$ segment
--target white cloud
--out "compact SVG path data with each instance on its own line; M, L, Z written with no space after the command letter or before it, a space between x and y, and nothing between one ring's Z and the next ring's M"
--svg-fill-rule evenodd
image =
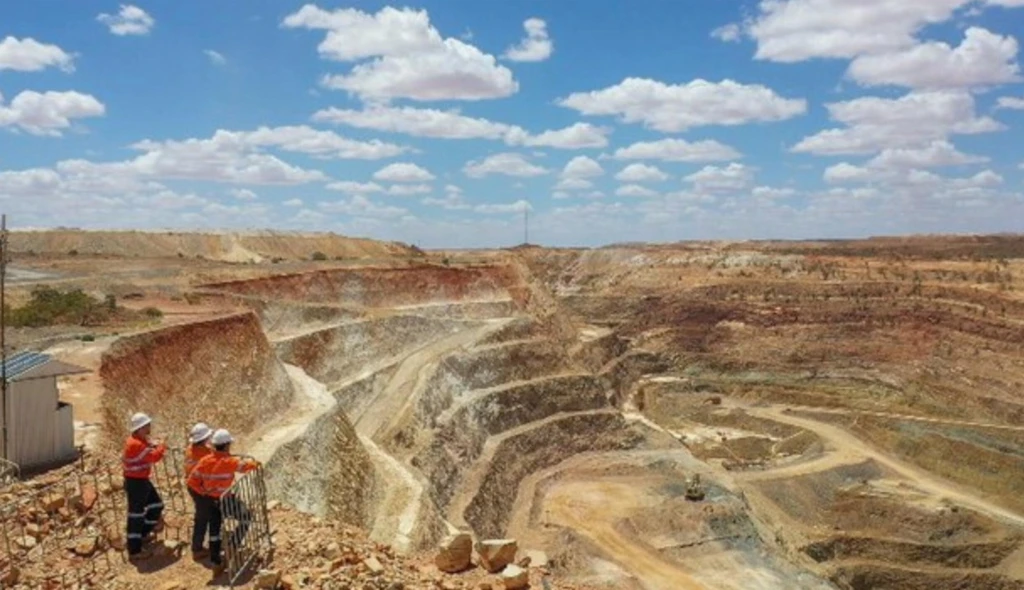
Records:
M944 42L929 42L892 52L857 57L849 66L846 76L865 86L896 85L919 89L971 88L1020 81L1019 66L1016 62L1018 43L1013 37L996 35L977 26L966 29L964 39L959 47L954 48Z
M384 192L384 188L376 183L371 182L363 183L352 181L339 181L330 183L326 185L326 189L334 190L351 194L365 194L379 192Z
M360 195L356 195L347 200L342 200L331 202L322 202L317 205L321 211L331 214L341 214L359 217L384 218L394 218L406 216L409 212L406 208L388 205L379 205Z
M565 179L574 178L582 179L596 177L604 174L604 170L597 161L585 156L577 156L572 159L566 164L561 173L561 177Z
M12 36L7 36L0 43L0 70L11 70L25 72L39 71L49 67L56 67L66 72L74 72L73 56L67 53L57 45L41 43L32 38L18 39Z
M922 196L949 191L964 191L993 188L1003 184L1004 180L1000 175L990 170L984 170L969 177L951 178L940 176L929 171L911 168L885 168L877 166L858 167L844 162L826 169L824 177L828 183L868 183L888 192Z
M458 192L449 192L442 198L428 197L421 200L422 204L430 206L438 206L446 210L466 210L472 207Z
M630 184L619 187L614 193L619 196L645 198L658 196L659 193L649 188L635 184Z
M155 20L144 10L134 5L121 5L119 13L115 15L103 13L97 16L97 20L108 27L111 33L118 36L133 35L147 35L155 24Z
M1012 97L1000 97L997 102L997 108L1020 110L1024 110L1024 98Z
M518 200L512 203L492 204L480 204L473 207L474 212L486 214L498 214L520 212L533 209L529 202L522 200Z
M896 51L916 44L915 33L926 25L940 23L949 19L955 10L974 0L860 0L853 2L846 0L760 0L760 15L747 25L747 33L759 44L754 59L790 63L816 58L851 58L861 55Z
M524 21L523 25L527 35L518 45L508 48L503 56L511 61L524 62L534 62L543 61L549 58L553 51L553 44L549 37L545 21L537 18L531 18Z
M724 167L706 166L699 171L684 177L684 180L691 182L697 192L740 191L752 186L754 170L749 167L735 162Z
M407 152L409 148L376 140L364 142L345 138L330 131L317 130L306 126L283 126L281 127L262 127L250 132L236 133L239 141L255 146L275 146L288 151L303 153L318 157L348 159L373 160L388 158ZM223 134L231 134L232 132L217 131Z
M209 59L212 64L220 66L226 65L227 61L226 57L222 54L214 50L210 49L205 49L203 52Z
M509 145L542 146L566 149L598 148L608 146L607 136L612 130L581 122L559 130L550 130L534 135L518 126L463 115L456 109L446 111L411 107L394 107L382 105L370 105L361 110L330 108L316 112L312 117L314 121L348 125L354 127L423 137L447 139L481 139L502 140Z
M758 186L753 189L752 194L755 198L774 199L791 197L797 194L797 190L790 188L781 188L765 186Z
M670 177L657 167L640 163L634 163L626 166L614 177L618 180L625 182L661 182L666 180Z
M282 20L283 27L327 30L326 36L318 47L319 54L326 59L347 62L361 61L345 75L326 75L322 83L327 87L349 91L365 99L405 98L422 101L443 100L479 100L510 96L518 91L518 85L509 69L498 64L496 58L456 38L445 38L431 25L427 11L386 7L375 14L370 14L351 8L328 11L309 4Z
M233 189L228 192L234 197L239 200L248 201L258 200L258 195L251 190L247 189Z
M1004 126L988 117L976 117L974 98L965 91L936 91L932 92L913 92L897 99L865 97L843 102L827 104L831 119L846 124L845 128L828 129L806 138L793 147L791 151L830 155L847 154L866 154L889 148L918 147L937 139L944 139L953 134L977 134L1003 130Z
M501 174L519 177L532 177L547 174L549 170L531 163L520 153L505 152L489 156L480 161L468 161L463 170L468 177L479 178L492 174Z
M924 147L918 148L893 148L884 150L869 162L868 167L901 168L923 168L951 166L986 162L990 158L959 152L952 144L945 140L934 140Z
M452 139L502 139L514 128L509 125L463 115L457 110L444 111L435 109L423 109L411 107L392 107L380 105L373 105L360 110L351 110L331 108L316 112L313 116L314 121L348 125L358 128L405 134L422 137Z
M730 23L714 29L711 33L711 37L718 39L725 42L736 42L740 40L741 34L741 29L739 25L735 23Z
M281 204L287 207L297 208L303 206L303 201L297 198L293 198L285 201Z
M554 188L559 191L565 191L584 190L593 188L594 184L590 181L582 178L567 177L569 178L563 178L556 184Z
M613 157L620 160L636 159L691 162L716 161L731 160L739 158L741 154L731 147L713 140L705 140L694 142L690 142L680 139L663 139L649 142L638 142L624 148L620 148L616 150Z
M3 97L0 95L0 127L17 127L35 135L60 136L61 131L71 126L74 119L104 116L106 107L93 96L73 91L60 92L50 91L42 93L31 91L23 91L17 95L8 104L4 105Z
M377 180L389 182L403 182L408 183L429 181L435 179L435 176L427 170L413 163L398 162L389 165L382 168L373 174L373 178Z
M535 136L527 135L521 138L514 132L506 138L506 142L512 145L522 145L536 147L550 147L562 149L577 149L606 147L609 143L607 137L611 130L610 128L594 126L588 123L577 123L562 129L545 131Z
M422 194L429 194L432 190L432 186L425 184L405 184L403 185L393 185L387 190L388 194L402 196L406 196Z
M601 90L572 94L558 102L562 106L574 109L585 115L619 116L624 123L642 123L648 128L667 133L678 133L694 127L713 125L739 125L754 122L780 121L806 113L807 100L783 98L763 85L746 85L727 79L717 83L698 79L685 84L669 85L655 80L640 78L627 78L620 83Z

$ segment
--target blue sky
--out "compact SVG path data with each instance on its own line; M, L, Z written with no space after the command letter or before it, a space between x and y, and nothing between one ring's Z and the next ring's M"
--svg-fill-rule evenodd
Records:
M38 0L0 5L0 206L15 227L255 229L312 230L399 240L430 247L506 246L522 241L522 209L530 208L531 241L552 245L591 245L640 240L844 237L930 232L1024 231L1024 82L1019 65L1019 39L1024 33L1024 0L716 0L617 2L602 0L310 4L265 0L114 3Z

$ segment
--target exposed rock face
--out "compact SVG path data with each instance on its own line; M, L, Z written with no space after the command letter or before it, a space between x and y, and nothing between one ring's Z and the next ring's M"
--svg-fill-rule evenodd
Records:
M449 573L457 573L470 568L473 548L472 537L469 533L458 533L450 535L443 540L435 560L435 564L441 571Z
M486 570L491 573L496 573L501 571L514 561L518 548L517 541L509 539L492 539L490 540L484 540L477 543L476 550L480 558L480 565Z

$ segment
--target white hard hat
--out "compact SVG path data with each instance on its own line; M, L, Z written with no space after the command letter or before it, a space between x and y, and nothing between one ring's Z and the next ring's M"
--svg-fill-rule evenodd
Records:
M216 446L227 444L233 442L233 439L230 433L225 429L217 429L213 434L211 439L211 443Z
M204 441L212 435L212 429L206 424L202 422L195 424L191 430L189 438L191 444L195 444Z
M152 421L150 417L144 413L139 412L134 414L131 418L130 423L130 428L133 433L147 425Z

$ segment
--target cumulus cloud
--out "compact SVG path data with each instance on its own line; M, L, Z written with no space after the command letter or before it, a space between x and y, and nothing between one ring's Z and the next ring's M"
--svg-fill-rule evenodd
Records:
M562 106L574 109L585 115L618 116L624 123L641 123L647 128L666 133L677 133L696 127L714 125L739 125L755 122L782 121L807 112L807 100L784 98L765 86L742 84L728 79L717 83L698 79L685 84L669 85L659 81L642 78L627 78L618 84L598 91L574 93L557 102Z
M511 61L524 62L534 62L543 61L549 58L553 51L553 44L548 35L546 22L538 18L531 18L524 21L523 25L527 35L518 45L508 48L503 57Z
M297 198L293 198L285 201L281 204L287 207L297 208L303 206L303 201Z
M645 198L658 196L659 193L649 188L635 184L630 184L619 187L614 193L618 196Z
M568 177L564 177L555 185L554 189L561 192L568 191L573 191L584 190L593 188L593 182L582 178Z
M383 192L384 188L376 183L370 182L364 183L352 181L340 181L327 184L326 189L333 190L353 194L365 194L379 192Z
M997 108L1019 110L1024 110L1024 98L1012 97L1000 97L997 102Z
M319 211L334 215L341 214L356 217L385 218L390 219L406 216L409 212L407 209L391 205L380 205L361 195L354 195L350 199L330 202L319 202L318 207Z
M735 23L731 23L714 29L711 33L711 37L718 39L725 42L736 42L740 40L742 31L739 24Z
M413 163L398 162L389 165L382 168L373 174L373 178L380 181L393 182L421 182L434 180L435 176L427 170Z
M389 195L408 196L431 193L433 189L429 184L402 184L400 185L392 185L387 191Z
M666 180L670 177L657 167L640 163L626 165L615 177L617 180L625 182L661 182Z
M155 24L155 20L145 10L133 5L120 5L120 11L116 14L101 13L97 18L99 22L107 26L111 33L118 36L133 35L147 35Z
M826 105L832 120L842 123L847 127L829 129L805 138L793 147L792 151L827 155L866 154L890 148L918 147L937 139L944 139L953 134L976 134L1000 131L1006 127L988 117L978 117L975 113L975 103L973 97L965 91L912 92L897 99L866 97Z
M489 156L479 161L475 160L468 162L462 170L468 177L479 178L494 174L500 174L518 177L531 177L547 174L549 170L531 163L522 154L511 152L506 152Z
M598 162L586 156L577 156L572 159L566 164L561 173L561 178L591 178L603 175L604 171Z
M274 146L284 150L308 154L316 157L364 160L374 160L392 157L409 151L408 147L387 143L379 140L359 141L343 137L333 132L314 129L307 126L292 126L270 127L263 126L254 131L235 133L238 141L255 146ZM227 139L232 132L217 131Z
M847 71L847 77L865 86L897 85L918 89L940 89L981 87L1020 81L1020 69L1017 63L1018 43L1013 37L997 35L983 28L971 27L966 30L964 39L958 48L942 42L928 42L892 52L860 56L853 60Z
M214 50L210 49L205 49L203 52L208 58L213 65L221 66L226 65L227 61L226 57L222 54Z
M697 172L683 178L692 184L695 190L701 193L716 192L734 192L744 190L752 185L754 171L750 167L734 162L724 167L706 166Z
M254 191L247 189L231 189L229 192L233 197L239 200L247 201L258 200L258 195Z
M50 91L41 93L33 91L22 91L6 105L0 95L0 127L16 127L34 135L55 136L62 136L62 131L70 127L75 119L103 116L106 111L105 106L93 96L73 91L58 92Z
M522 212L526 210L532 210L533 208L530 203L524 200L518 200L512 203L480 204L473 207L474 212L485 214L500 214L518 212Z
M480 139L501 140L510 145L572 149L607 147L610 129L581 122L559 130L550 130L534 135L518 126L463 115L456 109L445 111L434 109L372 105L360 110L329 108L318 111L312 117L314 121L345 125L359 128L431 138L448 139Z
M757 42L756 59L788 63L798 62L816 58L845 58L896 51L916 44L915 33L926 25L940 23L949 19L957 9L968 4L974 0L902 0L898 2L887 0L859 0L855 3L844 0L760 0L759 13L747 26L747 33Z
M385 100L403 98L421 101L448 100L476 100L506 97L518 92L518 85L509 69L498 64L496 58L456 38L444 38L430 22L427 11L386 7L373 14L350 8L328 11L308 3L284 19L281 25L287 28L301 28L327 31L324 39L317 48L322 58L342 62L359 62L346 74L324 76L323 83L326 87L348 91L368 100Z
M917 148L892 148L884 150L869 162L869 167L897 168L926 168L951 166L980 163L989 161L988 157L966 154L959 151L949 142L945 140L936 140L923 147Z
M7 70L26 72L39 71L49 67L56 67L65 72L74 72L73 56L56 45L41 43L32 38L18 39L12 36L7 36L0 43L0 71Z
M695 162L732 160L741 157L740 153L733 148L713 140L706 140L691 142L680 139L663 139L658 141L638 142L626 147L617 149L613 157L620 160L628 160L632 159Z

